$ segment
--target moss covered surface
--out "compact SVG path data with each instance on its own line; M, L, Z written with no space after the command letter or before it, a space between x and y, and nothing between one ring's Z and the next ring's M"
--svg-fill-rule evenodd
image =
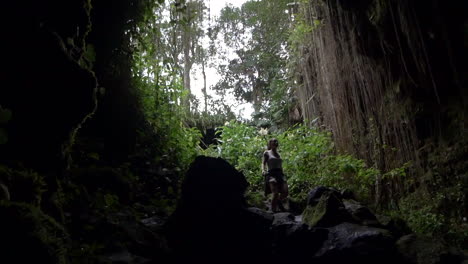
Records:
M317 204L313 205L308 205L304 211L302 216L303 222L307 224L312 227L328 227L333 226L339 223L348 220L350 222L351 218L346 212L344 206L341 200L335 196L333 192L326 191L320 198Z
M9 263L57 263L62 264L69 263L67 255L68 250L71 244L67 233L64 228L53 219L45 214L39 209L29 204L16 202L0 201L0 215L2 215L0 227L0 244L3 252L1 258L2 262Z

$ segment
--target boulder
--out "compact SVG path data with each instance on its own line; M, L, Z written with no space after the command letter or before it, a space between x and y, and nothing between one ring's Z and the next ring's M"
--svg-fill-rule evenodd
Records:
M343 223L329 229L328 238L324 243L322 247L315 255L316 260L320 263L396 263L396 252L394 244L394 239L390 232L386 230L378 228L362 226L351 223Z
M389 230L395 238L399 238L405 235L412 233L411 229L408 226L404 220L398 217L381 215L376 215L377 218L382 227L383 228Z
M357 223L359 223L363 225L374 226L379 227L380 225L376 217L370 210L370 209L364 206L358 202L354 200L350 199L346 199L348 200L343 200L343 203L347 211Z
M338 190L331 188L323 186L319 186L309 191L307 198L307 201L306 206L311 205L313 206L317 204L320 200L321 196L325 193L333 193L336 197L341 199L341 194Z
M353 221L351 216L346 210L340 198L339 194L340 193L330 189L323 190L317 188L313 195L309 195L308 204L306 208L303 213L302 221L312 227L330 227L346 221L351 222ZM320 193L320 196L317 195Z
M222 262L238 260L239 261L249 257L249 260L268 261L271 254L271 232L272 216L259 208L248 208L244 198L244 192L247 186L245 176L223 159L198 156L191 165L182 184L181 198L175 211L169 218L165 226L165 230L169 247L174 252L173 256L176 262L197 261L210 261Z
M309 226L300 222L296 221L296 217L290 213L285 212L274 214L274 219L271 227L273 234L273 253L275 261L279 263L286 263L292 261L300 261L311 257L311 255L319 249L328 236L328 230L323 228L309 228Z
M265 222L261 224L263 225L271 225L275 219L273 215L264 210L254 207L250 207L246 209L246 210L251 213L259 216L258 219L264 219L260 221Z
M322 246L324 242L328 237L328 230L324 228L311 228L304 224L295 222L291 222L289 223L281 224L273 227L274 238L272 247L275 263L303 262L304 259L312 259L314 253L318 251Z
M349 189L345 189L341 191L341 195L342 199L356 199L353 191Z
M279 213L275 213L273 216L273 220L272 227L280 225L287 224L295 223L295 216L292 214L288 212L281 212Z
M306 207L306 205L307 201L304 199L295 199L292 197L291 197L287 200L289 200L289 212L290 212L295 215L297 215L302 214L302 213Z
M243 174L237 170L226 161L220 158L214 158L202 156L198 156L190 166L183 181L181 189L181 206L188 208L196 209L219 210L224 209L246 207L246 202L244 196L248 183Z

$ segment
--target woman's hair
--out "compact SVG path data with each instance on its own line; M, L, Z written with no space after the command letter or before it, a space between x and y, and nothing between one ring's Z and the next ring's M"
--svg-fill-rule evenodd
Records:
M274 141L278 142L279 141L275 138L271 138L268 142L267 146L267 150L271 150L271 145L273 141L274 143Z

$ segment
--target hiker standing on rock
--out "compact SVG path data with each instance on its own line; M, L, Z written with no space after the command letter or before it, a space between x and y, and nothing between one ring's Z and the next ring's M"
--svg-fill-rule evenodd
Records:
M268 141L267 150L263 153L262 169L262 173L265 178L265 196L272 192L271 209L274 212L285 211L285 208L283 207L283 203L286 199L288 195L288 188L285 176L283 172L282 164L282 160L277 150L279 145L277 138L273 138Z

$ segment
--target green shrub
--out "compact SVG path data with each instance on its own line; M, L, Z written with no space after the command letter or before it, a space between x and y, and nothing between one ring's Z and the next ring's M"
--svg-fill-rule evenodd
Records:
M264 197L263 192L257 191L252 191L248 190L245 196L246 198L246 200L249 206L257 207L258 208L262 208L266 209L266 206Z
M224 158L238 169L243 172L250 185L250 192L258 192L263 190L264 184L261 169L262 155L270 138L275 137L279 140L279 151L284 161L283 165L289 187L291 197L298 200L305 199L309 190L318 185L324 185L344 189L350 189L364 199L369 199L375 177L379 173L376 169L367 167L364 161L356 159L349 155L334 155L334 147L330 133L324 132L301 125L296 126L278 134L268 134L267 130L246 125L232 120L219 129L218 136L219 144L204 150L200 154Z
M437 213L438 202L437 195L434 199L427 197L421 196L421 192L416 192L401 199L399 204L401 212L403 216L407 222L410 228L415 232L420 234L424 234L433 235L440 232L440 231L443 226L443 217Z
M435 192L429 193L422 188L406 196L399 201L399 206L400 210L398 212L406 221L409 227L416 233L423 235L441 238L454 245L466 247L468 240L468 224L462 216L457 216L451 215L451 209L446 207L448 202L459 199L463 194L460 185L447 188L441 188Z

